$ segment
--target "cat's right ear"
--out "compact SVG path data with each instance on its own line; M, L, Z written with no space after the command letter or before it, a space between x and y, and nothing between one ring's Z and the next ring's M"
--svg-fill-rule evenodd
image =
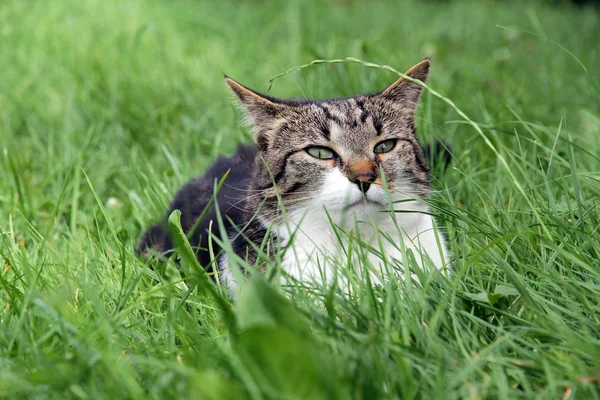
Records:
M255 129L255 136L268 132L275 123L283 110L286 107L273 98L256 92L225 75L225 80L242 105L245 109L251 123Z
M403 78L400 78L381 93L380 96L396 103L401 104L409 110L414 113L416 109L418 101L422 91L422 87L419 85ZM422 81L424 83L426 82L429 72L431 63L429 59L425 59L408 70L405 75L413 79Z

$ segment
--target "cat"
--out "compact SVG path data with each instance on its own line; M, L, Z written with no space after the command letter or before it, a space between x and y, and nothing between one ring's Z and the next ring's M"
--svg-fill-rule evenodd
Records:
M182 229L188 234L213 195L216 182L230 172L216 198L222 220L228 233L226 238L220 237L217 225L217 209L214 204L192 234L190 241L202 266L209 266L211 259L208 249L210 223L215 238L228 241L237 256L262 269L265 257L258 257L263 248L271 258L281 251L282 282L304 281L329 282L344 273L334 269L336 257L344 251L351 236L375 249L367 255L368 259L375 283L380 283L391 260L401 260L409 248L420 267L444 268L449 261L445 240L439 232L426 204L422 200L430 195L429 168L425 153L416 136L415 112L423 87L402 77L380 93L325 100L280 100L257 92L225 76L225 80L239 101L252 128L254 145L240 145L232 157L219 157L203 176L190 181L177 194L167 214L180 209ZM151 248L168 255L173 249L173 244L165 222L149 227L143 236L137 252L144 254ZM218 275L228 286L231 294L236 291L238 278L227 255L218 257ZM405 75L425 83L430 69L430 60L426 59L408 70ZM212 240L213 254L220 253L217 241ZM441 151L442 156L449 163L449 152ZM429 148L430 153L438 153L439 149Z

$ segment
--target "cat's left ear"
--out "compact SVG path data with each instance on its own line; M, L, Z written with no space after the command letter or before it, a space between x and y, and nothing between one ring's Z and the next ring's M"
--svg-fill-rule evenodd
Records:
M380 96L409 108L413 112L415 111L422 91L422 87L415 83L403 78L400 78L381 93ZM408 70L405 74L411 78L426 82L430 68L430 59L425 59Z
M263 132L267 131L273 126L280 115L286 107L284 104L279 103L277 99L259 93L249 88L226 76L225 80L235 95L246 110L252 124L256 130L255 134L258 136Z

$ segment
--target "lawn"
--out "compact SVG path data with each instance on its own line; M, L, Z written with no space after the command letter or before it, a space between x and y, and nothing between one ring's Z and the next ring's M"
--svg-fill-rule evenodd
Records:
M0 3L0 373L0 398L115 398L300 399L489 398L600 399L600 18L598 10L554 2L480 1L265 1L117 0L53 1L6 0ZM434 195L429 201L448 240L453 259L453 274L421 273L422 288L409 281L392 280L383 287L363 285L346 295L324 287L281 288L257 277L247 284L244 295L234 304L200 272L183 280L172 263L165 267L137 258L133 250L144 228L162 218L174 192L190 178L200 174L217 156L251 140L223 80L223 72L257 90L268 92L270 78L311 60L356 58L402 71L431 55L432 71L417 114L421 143L442 140L450 145L454 158L448 170L432 165ZM398 77L391 71L350 62L313 65L275 80L269 94L280 97L328 98L381 90ZM185 257L183 268L195 268Z

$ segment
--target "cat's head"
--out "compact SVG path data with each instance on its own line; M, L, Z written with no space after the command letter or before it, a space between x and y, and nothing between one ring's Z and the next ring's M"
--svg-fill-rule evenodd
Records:
M423 87L401 78L380 93L320 101L304 100L281 100L258 93L227 77L227 82L247 112L248 122L252 125L254 139L258 149L258 155L248 198L249 206L253 209L266 199L262 207L262 218L276 215L279 194L287 212L327 209L333 216L351 212L359 216L380 211L390 207L384 186L388 187L392 201L427 196L429 189L428 167L421 147L416 137L414 113ZM425 60L406 71L407 76L425 82L430 68L430 60Z

